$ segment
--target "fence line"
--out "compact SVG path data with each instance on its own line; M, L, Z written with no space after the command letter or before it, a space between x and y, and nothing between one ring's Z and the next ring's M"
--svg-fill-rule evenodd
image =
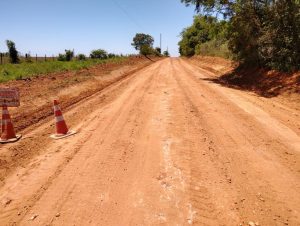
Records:
M55 55L49 56L46 55L46 54L43 56L39 56L36 54L33 56L30 55L30 54L27 54L23 55L19 55L19 58L21 63L28 62L41 62L54 61L58 59L58 56L53 56ZM9 54L0 53L0 65L8 64L10 63L10 59L8 55ZM136 57L138 58L142 56L131 54L127 54L129 55L121 55L123 56L132 57ZM74 56L74 59L78 59L78 57L76 56ZM90 57L86 56L86 59L91 59Z

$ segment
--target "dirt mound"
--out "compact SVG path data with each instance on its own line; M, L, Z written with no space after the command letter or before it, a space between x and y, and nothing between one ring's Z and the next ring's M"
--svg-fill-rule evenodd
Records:
M199 56L195 56L189 59L192 63L197 65L204 69L212 72L216 74L221 75L225 73L231 72L237 65L237 63L233 61L229 60L219 57Z
M189 59L189 61L203 69L207 70L213 73L217 76L213 81L229 87L246 90L252 91L262 96L267 97L272 97L280 95L295 95L300 94L300 72L292 73L285 73L272 70L261 69L257 68L238 69L238 63L228 60L217 57L205 57L197 56Z
M250 70L248 69L246 70L236 71L232 73L222 75L220 78L220 81L228 85L234 86L253 91L264 97L272 97L285 94L300 94L300 72L294 73L285 73L274 71L270 71L262 69L254 69Z

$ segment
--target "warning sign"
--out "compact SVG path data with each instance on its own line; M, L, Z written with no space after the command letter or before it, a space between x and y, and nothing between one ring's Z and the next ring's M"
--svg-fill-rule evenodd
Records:
M0 88L0 104L1 108L3 106L12 107L16 107L20 106L20 102L19 89L15 88Z

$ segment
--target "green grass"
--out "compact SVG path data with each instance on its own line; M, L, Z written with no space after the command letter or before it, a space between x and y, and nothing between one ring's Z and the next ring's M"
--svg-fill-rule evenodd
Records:
M85 61L79 61L75 60L70 62L54 61L31 63L12 64L8 64L0 65L0 83L12 80L18 80L26 78L33 76L41 75L55 72L72 71L76 71L87 68L99 64L114 63L118 63L123 61L127 58L123 57L115 57L117 58L105 59L106 60L89 59Z
M225 43L221 41L217 40L213 39L215 40L212 40L196 46L196 51L195 49L196 55L210 56L217 57L221 57L227 59L233 59L233 55L229 49L228 47L228 43L226 41Z

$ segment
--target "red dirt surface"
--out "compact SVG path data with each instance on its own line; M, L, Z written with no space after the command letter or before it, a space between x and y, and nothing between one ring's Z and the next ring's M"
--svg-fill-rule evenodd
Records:
M7 171L0 187L0 218L1 226L12 225L103 225L107 226L148 225L190 225L209 226L224 225L228 226L239 225L296 226L300 224L300 109L283 100L279 98L266 98L249 91L230 88L214 81L219 75L183 59L171 58L156 62L133 73L69 107L62 109L66 120L70 127L78 131L76 135L63 140L53 141L48 137L54 131L53 120L43 120L38 124L23 131L24 138L17 143L1 146L0 159L12 163L16 160L15 167L7 163ZM69 95L72 100L73 89L62 89L59 95ZM215 69L225 66L215 63ZM118 70L107 77L119 74ZM93 87L93 81L86 83Z
M267 97L274 97L280 95L284 95L289 98L293 98L294 94L300 95L300 72L290 73L285 73L272 70L256 69L258 68L249 69L233 70L239 65L233 61L232 61L217 57L206 57L197 56L188 60L196 65L197 65L206 70L210 71L219 76L215 81L234 88L252 91L262 96Z
M53 100L58 99L60 103L60 107L65 110L77 103L91 96L112 84L125 78L135 72L152 63L148 59L135 57L132 57L120 63L109 63L102 65L97 65L93 67L74 72L53 73L46 75L42 75L22 80L8 82L0 84L0 87L17 87L20 91L21 106L18 108L11 108L9 109L16 132L21 133L30 131L40 124L45 122L45 120L53 120ZM25 139L19 148L9 147L7 151L0 151L0 185L10 172L15 168L26 163L28 159L37 154L39 149L31 149L28 143L32 142L30 138ZM33 145L41 148L42 142L36 141Z

